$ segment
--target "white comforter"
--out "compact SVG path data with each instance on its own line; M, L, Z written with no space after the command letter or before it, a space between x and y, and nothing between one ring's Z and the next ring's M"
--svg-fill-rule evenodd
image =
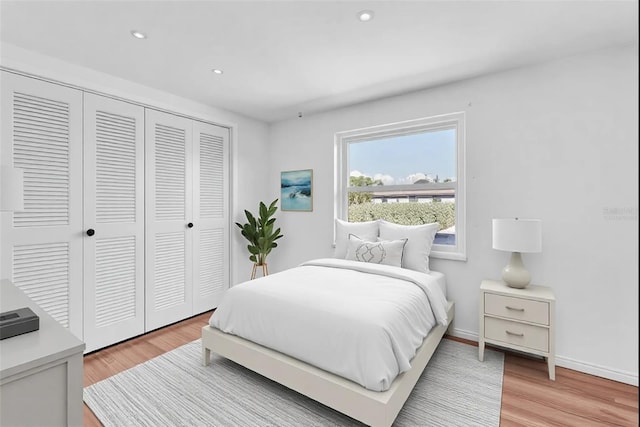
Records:
M409 369L411 360L433 326L447 323L446 299L440 288L428 274L390 266L337 259L319 259L304 263L298 267L240 284L230 289L210 319L211 326L281 352L353 381L370 390L382 391L387 389L398 374Z

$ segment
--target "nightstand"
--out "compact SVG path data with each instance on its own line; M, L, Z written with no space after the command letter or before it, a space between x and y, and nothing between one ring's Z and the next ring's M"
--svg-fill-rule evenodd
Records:
M542 286L530 285L523 289L511 288L503 282L492 280L483 280L480 287L479 352L479 360L483 361L486 343L544 357L547 361L550 380L555 380L555 297L551 288Z

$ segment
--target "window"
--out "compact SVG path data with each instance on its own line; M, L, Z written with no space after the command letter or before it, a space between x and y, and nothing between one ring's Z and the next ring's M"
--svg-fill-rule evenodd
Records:
M380 219L406 225L415 225L436 222L440 223L440 229L436 236L431 253L432 257L462 260L466 259L465 233L464 152L464 112L336 133L336 217L353 222L359 222Z

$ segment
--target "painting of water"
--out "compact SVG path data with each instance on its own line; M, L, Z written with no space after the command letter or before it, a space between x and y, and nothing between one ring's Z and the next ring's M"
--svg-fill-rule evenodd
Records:
M312 211L313 204L312 193L313 176L311 168L307 170L285 171L281 172L281 210L286 211Z

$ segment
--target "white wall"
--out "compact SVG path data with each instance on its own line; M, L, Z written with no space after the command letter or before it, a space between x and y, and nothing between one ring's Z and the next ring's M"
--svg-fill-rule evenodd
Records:
M233 161L232 217L233 221L242 221L244 207L256 205L268 188L267 175L268 166L265 161L267 154L268 127L265 123L230 112L219 108L215 108L90 69L78 66L33 52L22 49L7 43L1 43L0 48L0 65L12 69L53 80L167 110L232 128L232 151ZM251 266L242 237L236 232L237 226L230 227L232 248L231 259L231 283L247 280Z
M269 260L271 272L290 267L310 258L332 256L334 185L334 134L340 131L465 110L466 116L468 262L433 259L432 268L446 273L450 296L456 303L455 334L477 340L478 322L478 287L483 278L499 278L500 270L508 261L509 254L491 249L491 219L498 217L529 217L543 220L543 253L523 255L536 283L553 287L557 300L557 359L558 365L638 385L638 49L637 45L606 50L477 78L427 90L273 124L270 130L270 189L263 198L279 197L279 171L312 168L314 175L314 212L278 212L278 221L285 235Z

